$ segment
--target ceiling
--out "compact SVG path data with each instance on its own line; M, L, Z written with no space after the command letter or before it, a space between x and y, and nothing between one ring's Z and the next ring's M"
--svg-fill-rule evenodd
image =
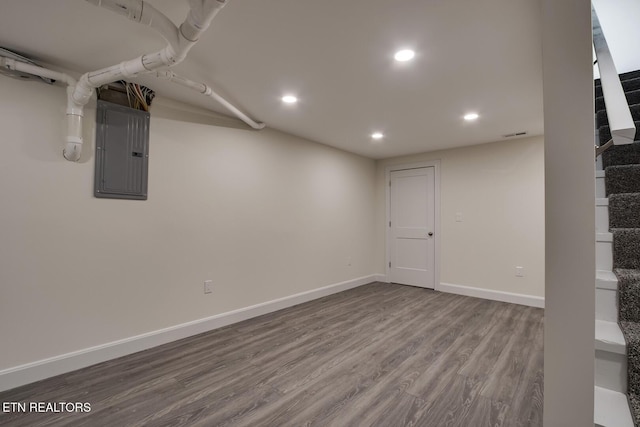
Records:
M183 63L174 68L179 75L207 83L251 117L273 128L374 159L503 140L503 135L526 130L529 136L543 134L540 4L538 0L354 0L348 1L326 0L230 0ZM154 31L81 0L2 0L0 19L0 45L40 61L82 73L118 63L164 47L163 39ZM158 95L225 113L225 109L212 100L168 82L142 78ZM188 11L187 1L169 0L148 1L179 25ZM393 52L406 46L416 51L415 59L405 64L394 61ZM298 105L284 106L280 99L286 92L299 96ZM474 111L481 116L474 122L465 122L462 115ZM373 141L369 135L376 130L386 134L381 141Z

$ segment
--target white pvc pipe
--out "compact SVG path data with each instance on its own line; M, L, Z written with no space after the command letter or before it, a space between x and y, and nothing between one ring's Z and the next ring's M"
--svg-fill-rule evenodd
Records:
M0 57L0 66L5 69L22 72L54 80L67 84L67 108L66 112L67 118L67 129L66 144L62 154L67 160L74 161L78 161L80 157L83 142L82 129L83 106L77 104L73 101L72 94L76 85L76 80L64 73L58 72L34 65L8 58Z
M189 41L196 42L201 34L206 30L215 16L221 8L225 5L227 0L188 0L190 7L190 11L186 19L180 27L180 32L182 36Z
M218 94L209 86L203 83L196 82L177 75L170 70L156 72L156 77L170 80L170 81L180 85L197 91L216 100L249 126L258 130L262 129L266 126L265 123L255 121L248 116L224 98Z
M137 22L141 22L143 4L143 0L85 0L90 3L126 17Z
M104 69L86 73L77 81L66 74L0 56L0 66L6 69L23 72L67 83L67 132L66 143L63 153L64 158L70 161L78 161L81 155L83 142L82 127L83 110L96 87L146 72L153 71L161 67L174 65L182 61L188 52L207 28L220 9L225 5L227 0L189 0L191 10L179 29L163 14L142 0L85 0L90 3L106 8L137 22L151 26L164 37L168 45L160 51L142 56ZM213 92L209 94L231 109L237 109Z
M75 84L67 86L67 108L66 112L67 118L67 132L65 148L63 150L63 157L68 160L75 162L79 161L81 155L83 143L84 142L82 134L83 124L83 113L84 105L77 104L73 99L73 93L75 89Z
M53 80L60 81L68 85L75 85L76 81L68 75L41 67L12 59L4 57L0 57L0 64L3 68L14 71L19 71Z
M161 33L168 42L167 46L162 50L140 56L134 59L122 62L118 64L82 75L75 87L71 96L73 103L80 106L86 105L95 89L105 84L135 76L140 73L144 73L180 63L198 40L201 34L206 30L217 13L226 4L227 0L189 0L190 10L185 20L176 32L177 39L173 40L173 31L174 26L167 17L141 0L86 0L90 3L110 9L135 21L149 25ZM76 146L79 158L80 147Z
M141 0L86 0L87 2L106 9L126 17L131 20L149 26L159 32L165 40L175 48L178 48L179 39L177 26L165 15L148 3Z
M102 69L84 74L79 81L73 96L75 101L81 104L86 104L94 89L102 85L106 84L142 73L155 70L162 67L175 65L182 61L201 35L208 27L212 20L221 8L225 5L227 0L190 0L191 9L187 17L180 27L178 34L178 42L174 44L170 43L162 50L148 54ZM143 1L142 11L149 6ZM97 0L86 0L95 4ZM108 4L110 0L103 0Z

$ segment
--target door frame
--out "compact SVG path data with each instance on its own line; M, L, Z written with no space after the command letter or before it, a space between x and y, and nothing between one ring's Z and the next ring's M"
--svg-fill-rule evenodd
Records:
M386 282L389 282L390 274L389 264L390 260L390 227L388 226L390 219L390 172L397 171L430 167L434 167L434 235L434 289L437 290L440 286L440 244L441 240L440 233L440 219L441 215L440 208L440 159L419 162L389 165L385 169L385 202L386 206L385 227L385 270Z

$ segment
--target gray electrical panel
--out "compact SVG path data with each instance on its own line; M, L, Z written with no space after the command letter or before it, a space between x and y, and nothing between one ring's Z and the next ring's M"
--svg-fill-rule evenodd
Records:
M147 199L148 166L149 152L149 113L103 101L98 99L96 123L96 148L94 193L95 197L143 200Z

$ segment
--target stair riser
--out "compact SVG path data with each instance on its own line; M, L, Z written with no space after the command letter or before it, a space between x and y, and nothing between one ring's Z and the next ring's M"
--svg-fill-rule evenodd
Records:
M608 232L609 228L609 215L608 206L596 206L596 232Z
M609 289L596 289L596 319L605 321L614 322L618 321L618 305L617 291Z
M619 77L622 82L633 79L640 78L640 70L633 70L635 71L631 71L619 74Z
M640 194L613 194L609 200L608 213L610 218L609 223L609 228L640 228Z
M631 284L626 284L622 285L620 293L618 296L618 317L621 321L640 322L640 307L638 307L638 303L640 300L640 287L636 282Z
M618 193L640 193L640 165L627 165L625 166L608 167L606 170L607 178L605 182L606 191L607 195Z
M599 177L597 178L596 179L596 198L606 198L605 182L605 178L603 177Z
M596 269L601 270L606 270L610 271L613 269L612 242L608 242L596 241Z
M630 269L640 269L640 231L636 230L614 230L613 235L613 268Z
M594 387L594 427L634 427L627 396L625 394L605 389L601 387Z
M627 372L627 390L631 393L638 395L640 392L640 367L638 362L640 362L640 350L637 346L637 342L636 344L630 343L627 347L627 363L628 367Z
M596 350L595 353L596 358L595 363L595 382L596 386L623 393L626 393L627 387L627 362L626 355L609 352L601 350Z
M640 164L640 143L636 142L636 143L611 147L602 155L603 167L604 168L611 166L621 165Z

